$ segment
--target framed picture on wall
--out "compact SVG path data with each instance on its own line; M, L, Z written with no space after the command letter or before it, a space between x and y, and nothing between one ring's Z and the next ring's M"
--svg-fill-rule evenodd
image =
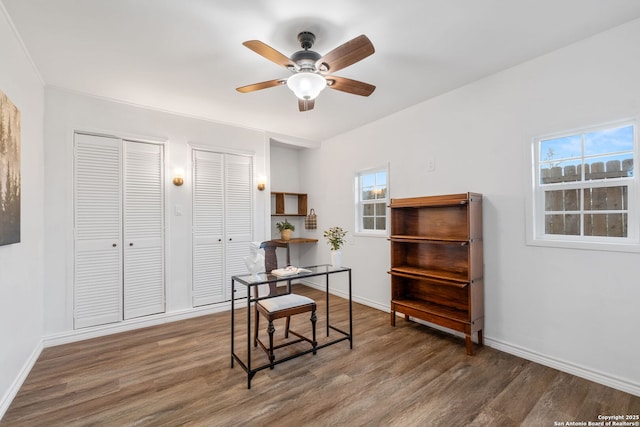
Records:
M20 242L21 234L21 188L20 157L20 111L1 90L0 93L0 245L6 245Z

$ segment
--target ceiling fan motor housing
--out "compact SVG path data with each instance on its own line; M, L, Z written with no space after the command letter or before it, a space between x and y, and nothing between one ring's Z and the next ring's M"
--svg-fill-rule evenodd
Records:
M314 34L310 32L306 31L305 31L298 34L298 40L300 43L302 48L306 50L310 49L313 45L315 41L316 38Z
M321 57L321 55L315 51L309 50L315 41L315 34L308 32L302 32L297 36L303 50L297 51L291 56L291 60L296 63L298 67L298 71L303 71L316 72L316 63Z
M316 70L315 64L321 57L321 55L314 51L308 50L303 50L296 52L291 56L291 60L299 66L300 70L311 71L315 72Z

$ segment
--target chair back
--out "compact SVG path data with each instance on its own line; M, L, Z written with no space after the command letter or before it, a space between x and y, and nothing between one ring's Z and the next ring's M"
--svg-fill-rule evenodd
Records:
M264 249L265 255L265 271L269 274L273 270L278 268L277 254L276 251L278 247L287 248L287 244L279 242L273 241L265 241L260 244L260 248ZM277 295L277 287L276 283L269 283L269 295ZM257 286L255 291L258 292Z

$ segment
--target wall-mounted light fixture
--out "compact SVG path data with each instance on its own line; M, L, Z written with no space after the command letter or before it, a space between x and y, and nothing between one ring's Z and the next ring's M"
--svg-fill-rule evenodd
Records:
M179 186L183 185L184 181L184 170L180 168L175 168L174 173L173 183L175 186Z
M260 176L258 180L257 189L260 191L264 191L266 187L266 177L264 176Z

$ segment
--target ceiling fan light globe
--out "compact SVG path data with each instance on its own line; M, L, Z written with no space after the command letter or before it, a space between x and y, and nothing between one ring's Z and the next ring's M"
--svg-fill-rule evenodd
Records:
M300 72L291 76L287 80L287 87L292 90L299 99L308 100L315 99L327 85L327 83L324 77L316 73L310 72Z

